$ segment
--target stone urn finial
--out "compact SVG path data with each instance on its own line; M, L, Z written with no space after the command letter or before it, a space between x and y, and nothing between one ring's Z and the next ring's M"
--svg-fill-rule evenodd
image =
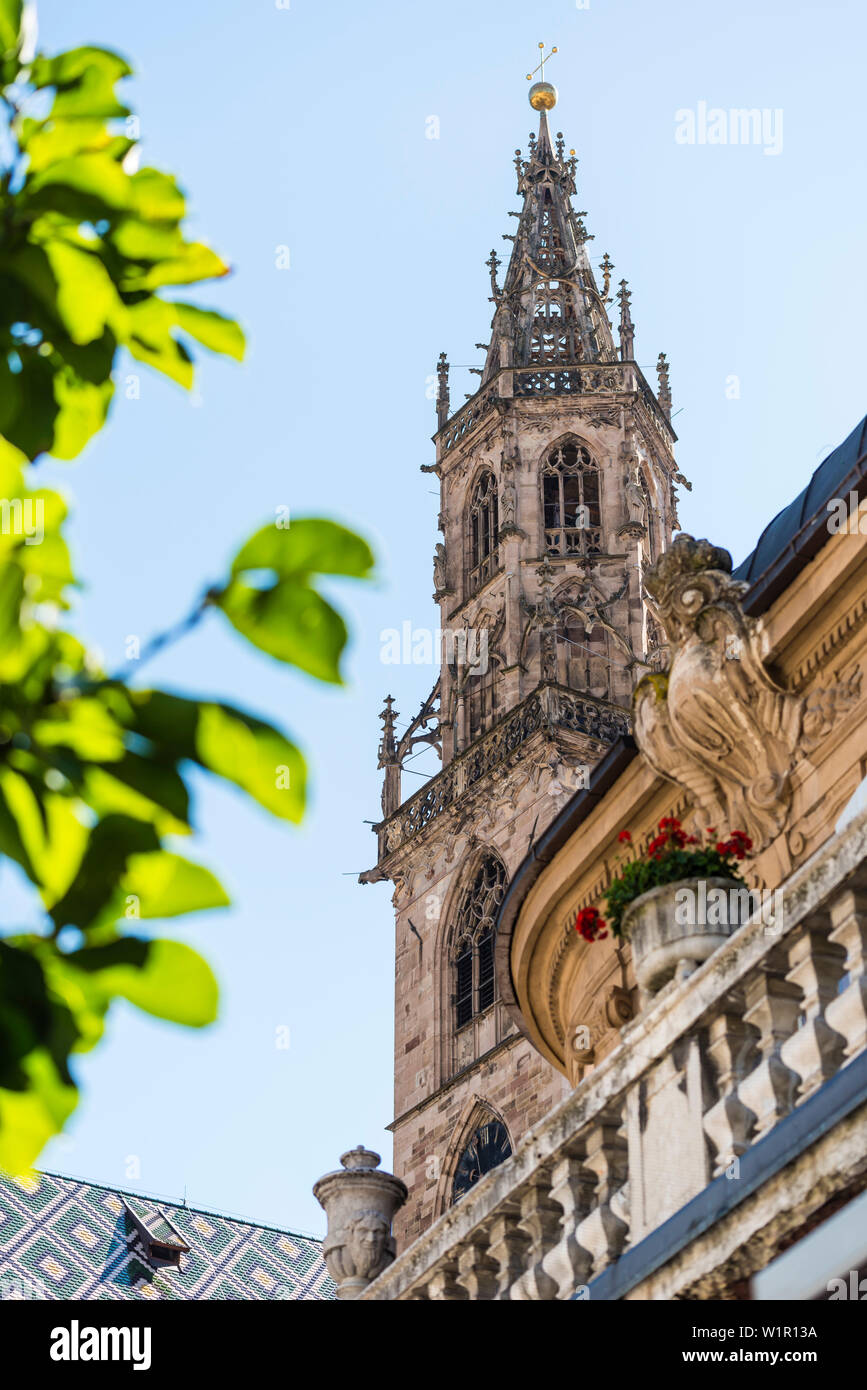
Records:
M323 1254L329 1273L337 1286L337 1299L355 1299L394 1259L396 1246L390 1230L394 1214L407 1199L407 1187L398 1177L379 1169L380 1155L360 1145L340 1155L341 1169L324 1175L313 1187L314 1196L326 1212L327 1232L323 1245Z

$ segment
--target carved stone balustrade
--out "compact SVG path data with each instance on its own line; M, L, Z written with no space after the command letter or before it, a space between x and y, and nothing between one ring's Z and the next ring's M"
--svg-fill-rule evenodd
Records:
M507 367L499 369L485 385L449 418L442 423L435 437L439 459L444 460L457 444L472 435L476 429L504 399L519 397L525 400L558 396L593 395L599 397L600 406L618 407L625 393L638 393L644 408L660 427L660 438L673 443L675 436L669 420L636 363L628 361L590 364L565 368Z
M361 1300L532 1300L738 1296L725 1291L763 1265L834 1195L867 1185L867 1104L860 1079L867 1043L867 811L830 839L781 885L773 926L756 914L686 979L671 981L621 1033L621 1041L567 1097L524 1137L510 1158L487 1175L359 1293ZM707 1224L681 1215L710 1194L715 1215ZM766 1181L743 1180L740 1173L762 1162L769 1167ZM609 1291L617 1277L626 1282L614 1296Z
M493 769L506 766L521 753L534 736L561 732L578 734L597 741L601 749L629 731L628 712L615 704L578 693L553 683L540 685L504 719L460 754L399 807L396 812L376 826L380 863L399 850L428 825L445 814ZM379 868L360 875L362 882L371 882L382 876Z

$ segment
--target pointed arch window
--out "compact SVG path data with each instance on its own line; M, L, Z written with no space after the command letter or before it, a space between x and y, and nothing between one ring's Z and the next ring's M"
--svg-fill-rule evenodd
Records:
M498 502L496 482L492 473L488 471L482 474L473 491L469 511L469 583L471 591L479 588L495 573L498 566Z
M598 467L585 447L573 442L557 445L549 452L542 469L543 506L546 554L553 555L592 554L601 552L602 542L600 504L600 484Z
M494 1003L496 995L494 964L494 930L496 918L507 884L505 868L498 856L490 854L482 860L461 902L455 927L453 953L455 1019L456 1029L463 1028Z

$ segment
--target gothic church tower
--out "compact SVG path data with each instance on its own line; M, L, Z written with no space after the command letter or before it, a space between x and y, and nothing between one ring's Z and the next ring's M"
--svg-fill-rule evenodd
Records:
M489 259L494 314L477 392L451 414L447 360L440 356L435 465L442 497L433 579L443 635L441 677L400 738L390 696L386 703L379 764L385 776L377 864L361 880L393 882L396 929L394 1168L411 1192L396 1225L403 1249L490 1167L506 1158L523 1134L567 1092L568 1082L523 1039L503 997L508 985L495 975L496 914L512 873L612 740L628 729L629 702L636 679L663 657L659 634L642 600L642 572L669 543L676 527L674 439L666 359L659 357L659 391L654 394L636 363L629 289L620 281L617 339L609 316L611 263L606 253L596 281L583 217L572 208L577 160L549 135L547 112L557 100L553 86L541 81L529 93L541 120L525 159L516 151L517 193L523 198L501 287L496 254ZM626 975L616 955L608 953L591 988L589 1061L598 1060L593 1043L630 1014ZM443 768L405 801L401 794L401 763L420 741L440 748Z

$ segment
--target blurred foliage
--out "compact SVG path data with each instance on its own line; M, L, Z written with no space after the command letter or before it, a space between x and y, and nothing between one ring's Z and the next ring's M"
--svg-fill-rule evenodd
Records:
M119 997L160 1018L198 1028L216 1018L217 986L210 968L196 952L177 942L135 934L135 924L225 906L229 898L212 872L166 847L165 838L193 833L187 777L196 766L236 785L274 816L296 823L304 812L306 767L299 749L278 729L228 704L135 687L96 668L82 642L61 627L75 580L63 531L67 510L59 494L33 485L34 464L42 454L74 458L105 422L114 390L112 373L122 349L187 389L193 385L192 339L214 352L241 359L245 342L238 324L212 310L161 296L163 291L223 276L229 268L209 246L184 238L185 199L173 177L153 168L137 168L136 122L114 88L132 69L116 54L90 46L48 57L32 49L33 11L16 0L0 0L0 744L0 855L16 863L39 897L45 930L25 933L0 923L0 1167L17 1173L31 1165L48 1139L62 1128L78 1101L70 1059L98 1043L111 1002ZM212 586L177 630L150 643L150 654L215 610L255 647L322 680L339 683L346 624L313 584L317 575L368 576L374 561L366 542L329 520L306 519L263 527L241 547L223 584Z

